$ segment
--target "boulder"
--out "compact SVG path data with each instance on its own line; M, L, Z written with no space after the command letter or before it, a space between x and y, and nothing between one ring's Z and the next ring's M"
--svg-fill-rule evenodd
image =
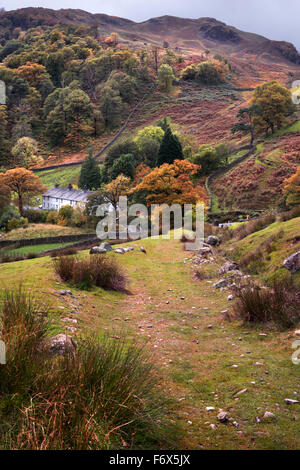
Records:
M118 247L115 251L115 253L120 254L124 254L125 252L124 248L119 247L119 249Z
M293 274L295 274L299 269L300 271L300 251L299 251L295 253L291 255L291 256L284 260L283 265L283 266Z
M227 261L220 269L218 272L220 276L221 275L230 272L235 271L239 271L239 267L237 263L229 261Z
M214 286L216 289L220 289L227 286L227 281L225 279L221 279L221 280L214 284Z
M226 423L228 420L228 413L223 411L221 411L218 415L217 417L218 421L223 422L221 423Z
M219 244L219 238L216 236L215 236L212 235L207 238L206 243L211 246L217 246L215 245Z
M209 247L202 247L198 252L198 254L203 255L211 254L211 248Z
M71 336L61 333L55 336L45 340L40 347L42 351L54 356L60 356L68 354L74 354L76 350L77 345Z
M108 251L107 250L98 246L97 246L90 248L90 254L104 254Z
M113 251L113 249L111 245L107 242L102 242L99 247L100 248L106 250L106 252L111 251Z

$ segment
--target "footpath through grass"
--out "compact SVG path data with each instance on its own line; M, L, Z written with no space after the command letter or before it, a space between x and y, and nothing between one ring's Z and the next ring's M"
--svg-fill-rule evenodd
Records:
M2 286L14 287L19 280L43 301L50 303L52 331L69 331L61 318L68 317L77 319L76 331L72 335L84 338L89 332L96 332L100 336L109 331L116 342L132 338L145 343L162 372L164 390L178 402L177 421L183 429L182 449L298 449L300 444L299 417L299 405L287 406L285 398L297 399L300 395L299 367L292 363L294 332L279 332L263 327L245 327L238 322L225 322L221 313L225 309L230 310L231 305L227 300L228 293L217 290L213 287L214 280L195 281L192 276L191 263L186 259L192 256L191 252L184 252L182 243L174 240L146 240L129 244L136 247L143 245L147 251L147 255L137 250L121 255L111 253L126 269L130 280L129 287L132 295L95 288L89 291L82 291L71 287L74 297L59 295L59 289L70 288L56 277L49 257L2 265L0 275ZM228 412L232 421L227 424L218 424L217 417L220 408ZM271 420L261 419L266 410L275 414L275 418ZM209 412L206 407L215 408ZM246 389L243 394L236 393Z

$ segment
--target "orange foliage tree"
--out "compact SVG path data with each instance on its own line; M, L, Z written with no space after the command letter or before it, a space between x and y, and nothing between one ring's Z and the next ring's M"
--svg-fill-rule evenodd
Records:
M182 204L195 204L198 202L202 202L206 203L207 199L206 193L203 187L195 184L192 180L192 176L196 175L199 169L199 165L194 164L186 160L176 160L171 164L164 164L158 168L154 169L143 177L142 181L132 189L136 192L145 192L146 196L147 205L156 204L166 204L171 205L175 203Z
M38 195L46 189L42 184L40 178L31 171L24 168L17 168L6 171L5 173L0 173L0 187L2 186L8 189L9 192L13 192L17 195L18 199L18 203L20 215L23 216L23 204L24 196L31 196Z
M286 196L286 205L289 207L300 205L300 165L297 169L296 173L289 178L290 179L285 180L285 183L284 192Z

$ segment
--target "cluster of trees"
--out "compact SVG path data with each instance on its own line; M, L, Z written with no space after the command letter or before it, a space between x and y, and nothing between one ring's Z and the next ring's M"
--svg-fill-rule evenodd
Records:
M220 59L214 59L201 62L198 64L192 64L182 70L181 75L181 80L192 80L207 85L217 85L225 81L227 75L229 71L228 63Z
M292 100L292 96L290 90L276 81L270 81L258 86L255 90L249 107L240 109L237 114L238 122L232 129L232 134L239 133L250 134L251 138L250 143L250 148L252 148L254 140L256 134L265 133L266 137L278 130L284 125L288 123L288 118L295 112L296 108Z
M285 181L284 192L285 203L288 208L291 208L295 206L300 206L300 167L299 165L295 174Z
M79 187L93 190L99 188L101 184L108 183L115 179L121 174L133 181L138 165L142 163L150 168L158 167L166 163L172 164L175 160L180 160L184 158L181 144L177 135L173 133L166 117L155 126L148 126L138 132L135 139L128 139L118 142L109 149L103 165L99 168L98 164L92 156L92 150L83 164L79 179Z

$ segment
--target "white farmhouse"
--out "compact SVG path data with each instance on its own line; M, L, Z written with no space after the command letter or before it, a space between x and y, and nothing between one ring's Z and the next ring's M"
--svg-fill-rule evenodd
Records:
M75 208L79 204L86 204L88 195L92 193L92 191L74 189L71 184L67 187L69 188L61 187L57 184L52 188L42 195L42 208L46 210L54 210L58 211L63 206L69 205Z

